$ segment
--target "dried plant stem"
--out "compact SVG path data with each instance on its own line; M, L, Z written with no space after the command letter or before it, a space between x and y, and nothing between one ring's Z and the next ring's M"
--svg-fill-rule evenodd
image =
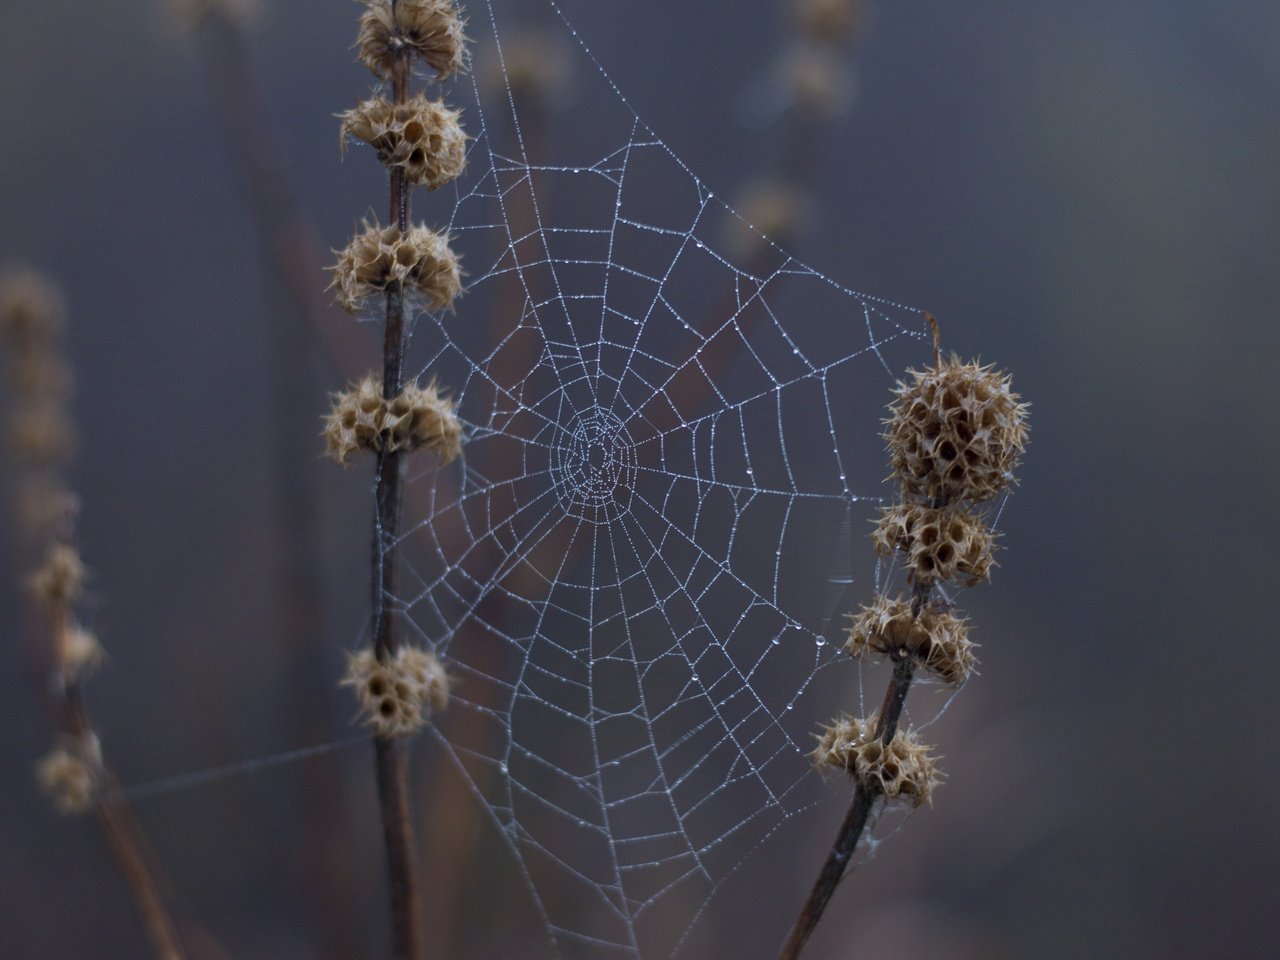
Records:
M407 782L407 752L404 740L375 737L377 780L388 860L392 918L396 955L403 960L417 960L422 954L423 935L420 912L419 880L414 857L414 843ZM388 660L401 648L398 616L393 604L396 593L399 531L403 496L403 470L402 451L381 451L377 457L376 510L373 550L374 649L379 660ZM383 368L383 396L390 401L402 391L405 342L405 305L402 285L393 282L387 289ZM402 168L390 169L390 218L402 232L407 230L409 217L409 191ZM409 76L408 55L398 57L392 73L392 92L396 104L407 100Z
M173 922L164 903L142 832L125 800L114 775L104 762L97 760L95 774L97 785L94 801L94 812L100 828L122 874L153 945L155 955L162 960L181 960L184 956ZM97 740L77 681L58 666L63 679L60 707L65 732L78 746L83 756L97 756ZM53 642L57 661L61 666L71 624L69 612L62 608L51 610Z
M823 915L865 830L878 795L877 789L858 780L852 803L814 885L779 955L779 960L797 960ZM877 720L876 736L886 745L894 738L914 675L914 660L902 651L894 651L891 655L893 670ZM917 616L929 600L933 585L916 585L912 598L912 611Z

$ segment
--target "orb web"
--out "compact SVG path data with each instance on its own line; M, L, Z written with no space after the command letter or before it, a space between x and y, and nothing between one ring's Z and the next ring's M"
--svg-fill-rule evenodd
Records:
M730 877L747 874L776 833L831 792L811 770L812 732L836 710L861 708L857 669L839 650L837 613L875 591L875 563L862 532L885 494L880 419L895 373L925 356L926 330L919 311L847 290L760 239L749 255L731 253L723 231L746 227L638 116L552 1L553 20L570 41L576 101L549 138L520 107L504 65L501 7L473 1L470 32L491 41L477 45L466 118L472 136L467 175L451 189L449 226L471 276L456 314L420 315L412 336L412 369L451 387L466 434L464 457L442 471L416 462L407 487L399 605L416 640L442 654L454 679L454 700L433 731L492 818L549 933L550 956L696 956L697 927ZM444 191L421 203L438 213Z

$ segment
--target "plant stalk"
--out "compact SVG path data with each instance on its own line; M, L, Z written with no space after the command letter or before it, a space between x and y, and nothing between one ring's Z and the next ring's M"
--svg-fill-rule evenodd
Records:
M407 751L403 740L375 738L375 756L380 805L387 851L395 956L401 960L417 960L422 956L423 934L420 911L420 884L414 856L414 842L407 781ZM383 451L378 454L373 554L374 649L378 658L384 661L395 656L401 645L398 616L395 606L399 533L403 495L403 465L400 451ZM387 289L383 366L383 396L390 401L402 391L405 342L405 306L403 288L397 283ZM389 183L390 218L403 233L408 227L410 194L402 170L392 168ZM407 101L410 64L407 55L397 59L392 75L392 91L396 104Z

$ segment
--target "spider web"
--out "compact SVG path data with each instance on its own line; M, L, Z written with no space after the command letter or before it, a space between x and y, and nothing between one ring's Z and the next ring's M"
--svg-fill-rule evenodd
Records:
M858 670L839 650L832 617L875 589L877 571L863 532L880 499L884 464L879 421L894 373L921 356L925 331L919 311L849 291L764 242L747 258L724 253L723 231L737 216L645 125L552 1L553 18L577 58L575 103L553 155L531 131L509 86L497 8L486 0L472 4L471 31L494 41L477 52L467 122L474 139L448 224L472 274L458 314L420 315L413 338L411 367L452 389L467 436L463 461L437 472L424 462L407 486L400 606L417 641L441 654L455 678L453 702L432 732L485 804L531 893L557 955L579 957L693 955L697 922L728 878L750 872L754 856L781 828L825 794L807 759L816 727L837 709L861 709ZM497 97L480 80L489 72L504 79ZM438 216L440 195L421 201ZM798 868L807 883L816 860Z

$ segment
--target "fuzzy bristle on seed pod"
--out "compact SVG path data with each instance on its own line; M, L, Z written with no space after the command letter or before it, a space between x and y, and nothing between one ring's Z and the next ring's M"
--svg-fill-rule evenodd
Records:
M461 113L418 93L404 103L396 104L382 97L374 97L341 114L341 135L343 144L350 137L366 142L376 150L381 161L389 167L402 169L409 183L435 190L459 178L465 167L467 137L460 124Z
M390 660L380 661L372 649L365 649L349 655L347 671L341 684L355 688L360 716L382 739L410 735L421 729L430 713L446 709L449 693L449 678L438 658L432 653L405 645Z
M27 349L47 342L60 335L64 323L65 309L62 297L57 288L41 274L24 265L15 265L6 269L0 277L0 331L17 349Z
M80 597L87 572L77 550L69 544L55 543L50 546L43 564L28 578L28 586L32 594L39 600L49 606L66 606Z
M59 811L68 815L85 813L92 806L95 795L97 782L97 770L100 763L95 742L90 749L91 758L86 759L78 747L70 746L56 748L39 761L36 772L37 780L43 791L50 796Z
M382 452L429 450L434 452L443 466L451 462L461 454L462 429L452 402L442 392L434 379L424 388L413 382L406 384L400 394L388 401L383 396L381 381L370 374L349 389L335 395L333 407L325 422L326 454L344 467L355 451Z
M451 0L399 0L394 5L388 0L365 0L366 9L360 17L357 45L360 60L376 75L384 79L390 76L398 57L412 54L420 57L436 74L439 79L444 79L463 69L467 39L463 31L465 24Z
M450 307L462 291L459 258L450 246L448 236L417 224L404 233L394 226L382 227L375 223L366 223L362 232L352 239L332 268L337 302L351 313L358 313L370 297L383 292L394 283L401 283L406 291L418 294L428 309L434 312Z
M860 25L864 14L864 0L794 0L793 14L799 28L817 39L830 41L842 39L854 33Z
M855 615L849 614L850 624L844 649L857 659L905 654L911 657L919 668L952 686L960 686L971 674L976 663L972 642L968 638L968 623L945 606L927 603L918 614L913 614L911 600L882 596Z
M929 800L941 777L929 747L921 743L914 732L898 730L887 745L875 736L876 720L874 716L868 719L840 718L824 728L812 758L819 768L828 767L843 770L855 778L864 788L884 796L886 800L902 802L917 807Z
M972 585L989 579L993 559L994 537L980 516L962 508L934 508L912 503L898 503L884 509L873 533L876 552L886 556L897 552L905 556L905 564L913 583L930 584L940 581L951 581Z
M910 493L930 499L986 501L1008 488L1025 448L1028 432L1027 407L1010 388L1010 376L989 366L963 362L953 356L921 371L909 371L909 380L898 384L890 410L886 433L893 471Z

